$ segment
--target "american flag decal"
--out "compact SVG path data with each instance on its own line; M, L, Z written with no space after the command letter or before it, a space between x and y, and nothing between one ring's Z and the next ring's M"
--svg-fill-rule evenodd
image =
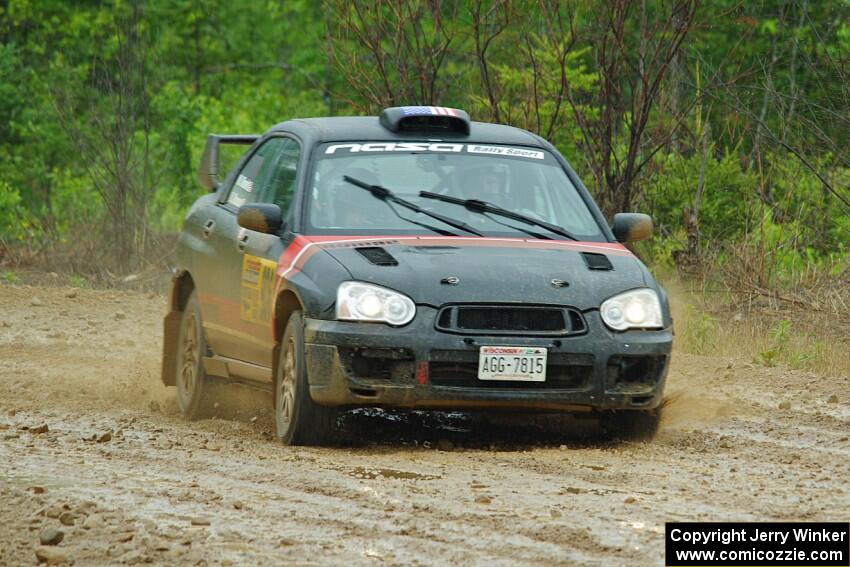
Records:
M454 109L445 107L425 106L408 106L402 107L402 111L405 116L443 116L458 117L457 113Z

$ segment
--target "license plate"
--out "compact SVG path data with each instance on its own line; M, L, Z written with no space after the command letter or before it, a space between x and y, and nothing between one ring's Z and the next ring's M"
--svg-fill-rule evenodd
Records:
M479 360L478 379L483 380L516 381L544 382L546 374L547 348L540 347L481 346L479 353Z

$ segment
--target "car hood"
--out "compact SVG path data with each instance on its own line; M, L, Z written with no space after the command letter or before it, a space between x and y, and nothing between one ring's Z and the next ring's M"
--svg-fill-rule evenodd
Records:
M597 307L608 297L625 290L646 285L642 264L621 244L528 239L443 237L408 237L373 239L355 238L327 238L311 239L311 244L324 250L344 266L356 280L375 283L407 294L417 303L436 307L449 303L510 303L514 302L568 305L584 310ZM610 269L593 269L589 264L600 262L610 261Z

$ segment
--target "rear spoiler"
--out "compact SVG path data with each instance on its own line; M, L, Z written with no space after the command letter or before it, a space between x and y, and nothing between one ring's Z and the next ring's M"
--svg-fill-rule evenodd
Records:
M228 135L210 134L207 138L204 151L201 160L198 172L198 180L201 185L210 191L216 191L221 183L218 177L219 171L219 144L251 145L261 136L257 135Z

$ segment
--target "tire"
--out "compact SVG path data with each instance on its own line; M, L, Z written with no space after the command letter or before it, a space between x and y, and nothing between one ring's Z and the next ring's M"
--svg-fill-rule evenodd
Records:
M603 414L600 419L600 426L604 437L610 439L618 439L628 441L649 441L656 435L661 418L661 407L651 410L622 410Z
M176 372L175 383L177 390L177 401L181 414L185 419L192 420L198 419L208 414L211 408L209 401L211 385L204 371L202 359L207 353L207 347L203 329L200 310L195 290L188 299L181 319L178 337Z
M310 396L306 367L302 316L300 311L296 311L290 316L280 345L278 363L275 372L274 409L277 438L286 445L328 445L336 438L337 409L316 404Z

